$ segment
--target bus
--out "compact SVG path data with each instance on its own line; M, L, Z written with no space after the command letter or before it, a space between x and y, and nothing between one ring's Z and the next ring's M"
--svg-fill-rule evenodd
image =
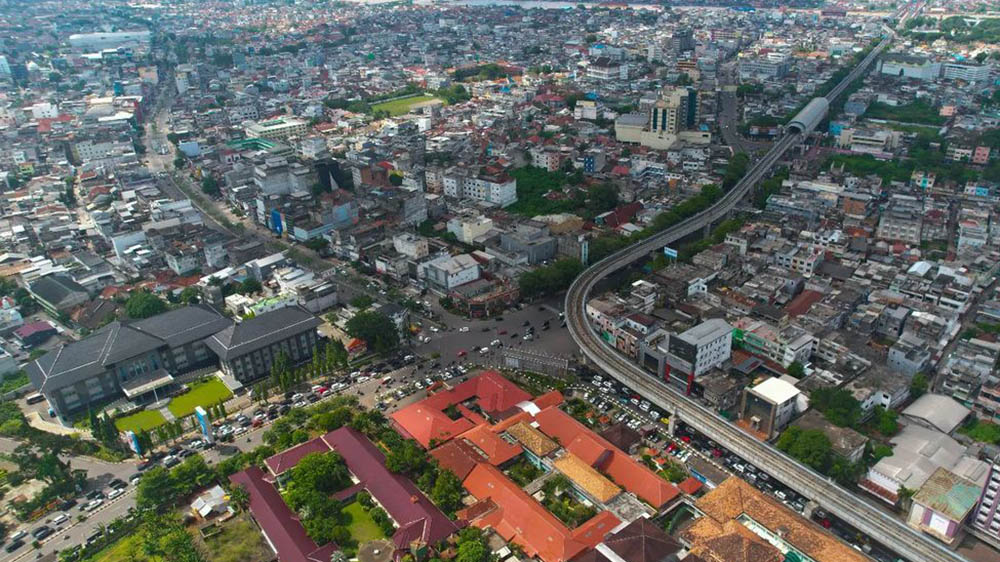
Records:
M26 396L26 403L30 405L35 404L41 402L46 399L44 397L41 393L34 393Z

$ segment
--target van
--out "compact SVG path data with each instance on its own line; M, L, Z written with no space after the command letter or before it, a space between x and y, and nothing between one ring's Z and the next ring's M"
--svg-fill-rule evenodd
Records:
M52 523L56 525L60 525L69 520L69 516L67 514L63 513L53 518Z

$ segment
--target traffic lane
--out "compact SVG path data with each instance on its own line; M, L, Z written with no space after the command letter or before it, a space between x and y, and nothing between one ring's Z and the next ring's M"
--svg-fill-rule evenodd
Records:
M79 505L66 512L70 519L57 529L55 533L43 541L41 549L33 549L30 545L32 536L25 537L25 545L13 553L0 552L0 562L14 562L22 559L27 560L68 549L76 545L83 545L88 537L102 525L106 526L115 519L126 515L135 505L135 488L130 486L123 495L110 501L106 500L104 505L89 513L82 512ZM20 527L29 532L49 522L61 512L53 512L48 518ZM86 519L81 522L76 519L80 515L85 515Z
M565 327L561 327L561 322L555 309L549 306L540 311L537 306L504 313L502 321L490 320L468 320L453 318L449 325L450 330L435 332L426 328L420 335L431 338L429 342L423 343L413 338L413 348L424 357L438 351L443 365L459 359L458 352L465 351L471 355L479 348L490 347L493 340L499 340L506 346L536 348L540 351L551 355L570 356L574 354L577 348ZM522 339L528 326L523 325L527 320L535 330L534 341L526 342ZM542 330L545 320L550 320L550 330ZM459 331L466 326L468 331Z

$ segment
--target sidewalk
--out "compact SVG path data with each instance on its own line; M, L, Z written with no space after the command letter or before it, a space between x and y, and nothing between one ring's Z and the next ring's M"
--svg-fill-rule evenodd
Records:
M25 415L28 422L31 426L43 431L59 435L69 436L75 434L79 435L81 438L91 440L92 436L89 429L66 427L60 424L44 420L38 412L30 412Z

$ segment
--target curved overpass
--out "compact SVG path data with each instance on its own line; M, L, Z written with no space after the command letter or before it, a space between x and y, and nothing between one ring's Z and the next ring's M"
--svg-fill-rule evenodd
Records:
M907 559L914 561L960 561L964 559L932 538L908 526L902 521L835 484L831 480L745 432L702 405L687 398L605 344L586 317L585 307L589 295L595 285L613 273L726 216L789 149L802 140L801 131L790 129L761 160L752 166L745 177L711 207L676 225L601 260L586 270L573 282L566 295L565 307L568 330L586 357L598 367L638 392L665 411L671 411L700 432L745 459L766 470L791 488L822 505L825 509ZM830 92L827 99L835 99L874 59L889 42L888 36L839 84Z

